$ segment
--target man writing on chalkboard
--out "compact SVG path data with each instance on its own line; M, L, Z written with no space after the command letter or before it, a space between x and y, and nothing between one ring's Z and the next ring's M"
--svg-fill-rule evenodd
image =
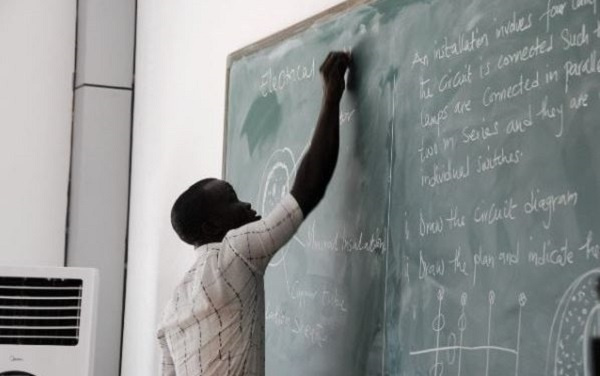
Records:
M310 146L299 167L290 193L263 219L252 209L250 204L239 201L231 185L219 179L204 179L194 184L177 199L172 209L171 218L173 227L182 240L196 247L197 260L176 289L164 312L164 317L158 331L158 337L163 355L162 363L163 375L263 375L265 371L264 329L265 315L263 275L270 259L294 234L303 220L321 200L334 171L338 156L340 102L345 86L344 77L350 62L350 55L341 52L329 53L320 70L325 85L321 109Z

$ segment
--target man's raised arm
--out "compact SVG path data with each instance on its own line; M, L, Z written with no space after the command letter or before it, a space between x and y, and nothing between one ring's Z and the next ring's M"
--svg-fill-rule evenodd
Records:
M324 90L321 109L315 130L308 150L302 160L298 169L291 193L298 202L305 218L314 208L324 196L327 186L333 174L337 162L339 146L339 125L340 103L345 87L344 77L350 62L350 54L342 52L332 52L327 57L320 69L323 80Z

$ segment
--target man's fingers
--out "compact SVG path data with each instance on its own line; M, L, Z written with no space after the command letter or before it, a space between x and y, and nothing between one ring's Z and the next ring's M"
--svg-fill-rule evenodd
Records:
M320 68L320 72L325 75L329 75L332 71L335 72L342 73L346 70L350 63L350 54L345 52L330 52L323 63Z
M345 53L339 58L338 63L338 64L339 73L343 75L349 66L350 62L350 56L347 54Z
M327 56L321 66L319 70L322 73L324 73L328 71L332 61L334 54L334 52L329 52Z
M343 64L347 66L349 65L351 61L351 57L350 53L346 52L342 52L339 54L341 54L340 59L345 63Z

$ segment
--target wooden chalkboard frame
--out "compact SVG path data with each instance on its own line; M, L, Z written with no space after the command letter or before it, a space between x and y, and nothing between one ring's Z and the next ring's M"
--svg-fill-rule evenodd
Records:
M229 96L230 80L230 72L232 64L244 57L274 45L288 38L296 35L306 30L316 23L325 21L359 6L374 2L376 0L347 0L309 18L299 22L289 27L233 52L227 56L227 60L225 98L225 109L223 139L222 170L222 179L226 179L227 165L226 167L228 147L227 143L228 125Z

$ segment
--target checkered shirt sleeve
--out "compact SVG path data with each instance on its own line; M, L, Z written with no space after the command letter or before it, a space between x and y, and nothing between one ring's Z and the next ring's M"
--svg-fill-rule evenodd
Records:
M173 360L169 350L166 338L163 331L159 329L158 337L162 358L161 365L162 371L161 376L176 376L175 368Z
M222 253L225 264L233 258L239 258L253 271L262 275L273 255L291 239L303 221L303 214L296 200L291 194L287 194L266 218L256 221L229 232L224 239Z

